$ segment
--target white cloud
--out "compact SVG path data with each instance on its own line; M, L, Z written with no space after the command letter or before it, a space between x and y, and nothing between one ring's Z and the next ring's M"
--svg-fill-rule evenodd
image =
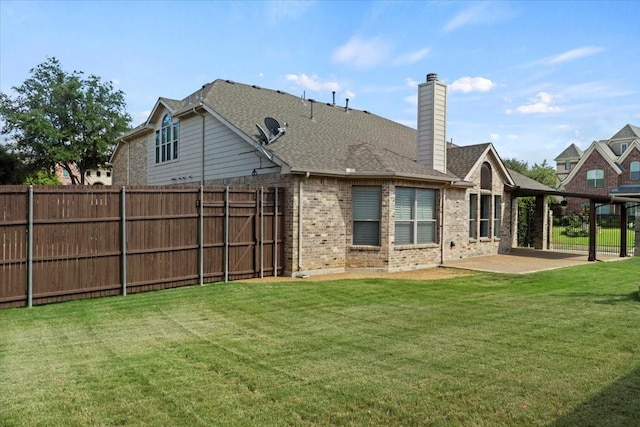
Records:
M353 100L356 96L355 92L354 92L351 90L346 90L344 93L344 97L348 99Z
M120 81L117 79L113 79L112 78L111 83L114 87L116 87L120 86Z
M388 58L390 49L390 44L383 39L379 37L367 40L356 37L353 37L345 44L336 49L332 56L332 60L337 63L348 65L363 69L371 68L382 63Z
M534 61L526 66L549 65L555 65L572 61L597 54L605 50L601 47L593 46L585 46L579 48L573 49L554 56L544 58Z
M415 95L410 95L405 97L404 100L407 103L413 106L417 106L418 104L418 98L417 94Z
M407 65L412 64L417 62L426 56L430 53L430 49L424 48L413 52L409 53L396 57L393 61L393 65Z
M451 91L459 91L464 93L477 92L485 92L490 91L494 86L495 88L495 83L488 79L481 77L463 77L453 82L449 87Z
M447 22L442 28L445 33L453 31L468 25L479 24L492 24L502 22L515 16L516 14L510 5L505 2L478 2L460 12Z
M509 134L507 137L507 139L511 141L515 141L519 139L519 136L515 134Z
M310 8L314 5L313 2L293 1L279 1L273 0L265 3L265 14L270 24L274 25L279 24L285 21L292 21L301 18L307 11Z
M536 96L530 99L530 103L516 107L515 111L521 114L542 114L562 112L563 108L557 106L551 105L554 101L554 97L550 94L546 92L539 92ZM508 109L505 113L511 114L514 110Z
M329 91L334 91L338 92L340 89L340 84L334 81L321 81L319 77L316 74L309 76L303 73L298 74L290 74L286 75L286 79L296 84L297 86L314 91L319 92L326 90Z
M489 135L490 139L493 141L498 141L500 139L500 135L495 133L493 133Z
M419 83L413 79L409 77L408 76L405 80L406 85L411 88L415 88L417 87Z
M555 64L572 61L578 59L585 57L594 55L603 51L603 48L599 47L591 46L587 46L568 51L548 59L549 64Z

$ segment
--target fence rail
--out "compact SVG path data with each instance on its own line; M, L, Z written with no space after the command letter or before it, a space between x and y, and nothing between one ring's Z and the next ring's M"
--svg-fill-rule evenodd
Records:
M277 275L282 273L284 223L283 190L275 188L221 187L51 187L2 186L0 193L0 308L26 306L69 300L141 292L218 281Z

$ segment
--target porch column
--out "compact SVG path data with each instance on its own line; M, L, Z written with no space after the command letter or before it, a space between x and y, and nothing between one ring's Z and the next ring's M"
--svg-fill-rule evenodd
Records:
M626 204L622 203L624 204L620 204L621 209L620 220L620 250L619 257L627 257L627 238L628 218Z
M596 235L597 231L596 210L596 203L594 200L590 200L589 213L589 228L588 257L588 261L596 261Z
M548 205L547 198L543 195L537 195L535 201L535 210L534 217L535 221L534 232L534 248L543 250L548 249L548 223L547 219L548 211Z

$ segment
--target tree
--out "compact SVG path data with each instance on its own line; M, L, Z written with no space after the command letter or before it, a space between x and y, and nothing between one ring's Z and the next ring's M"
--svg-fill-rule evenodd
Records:
M33 170L53 170L57 164L68 172L73 184L84 184L86 171L98 168L106 163L118 137L128 129L131 118L125 110L124 92L114 89L111 82L103 82L94 74L85 79L82 71L65 72L56 58L49 58L44 62L30 70L31 77L17 87L12 88L18 96L12 99L6 94L0 92L0 116L5 122L1 133L12 137L17 155Z
M22 184L25 169L24 166L15 153L9 151L5 145L0 144L0 185L5 185Z

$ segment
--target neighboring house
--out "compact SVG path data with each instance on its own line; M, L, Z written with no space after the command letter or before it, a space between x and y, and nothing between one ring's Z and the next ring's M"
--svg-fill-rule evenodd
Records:
M564 177L560 183L560 189L569 193L576 193L632 197L640 197L640 127L627 124L608 140L594 141L583 153L572 144L561 155L556 158L558 178ZM569 199L568 210L573 211L586 204L584 200ZM603 214L615 213L613 206L605 205L600 208L598 213ZM561 168L565 161L572 161L570 171L566 175L566 168Z
M570 173L575 167L583 154L582 150L573 143L568 147L558 156L553 160L556 161L556 174L557 178L556 182L556 186L558 186L567 178Z
M337 105L333 102L318 102L274 90L222 80L213 81L182 100L159 98L147 121L122 137L111 158L114 185L153 185L192 184L279 186L285 189L285 274L312 274L340 272L350 269L405 270L440 265L451 259L508 252L515 237L517 206L512 190L526 187L530 181L512 178L491 143L460 147L445 142L447 86L434 74L428 74L426 82L419 85L418 131L368 112Z
M85 173L85 185L112 185L112 173L110 168L101 168L96 170L90 170ZM55 174L63 185L71 185L72 181L67 170L56 164ZM74 174L79 174L78 170L74 166Z

